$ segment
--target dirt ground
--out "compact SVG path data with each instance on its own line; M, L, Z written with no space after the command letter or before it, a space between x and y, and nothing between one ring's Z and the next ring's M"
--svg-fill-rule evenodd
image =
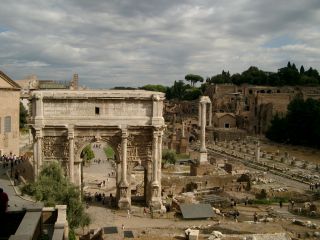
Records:
M237 223L232 216L222 216L216 215L213 219L199 220L184 220L180 217L174 217L172 212L167 213L160 217L153 218L149 213L143 214L143 206L133 205L129 215L126 211L111 209L99 202L94 202L89 204L87 211L92 219L89 229L97 229L107 227L116 227L119 233L113 234L104 234L105 239L123 239L124 231L131 231L136 239L157 239L161 240L170 239L185 239L184 229L190 228L200 230L199 240L207 239L213 230L220 231L225 234L229 234L233 235L240 234L275 233L288 232L292 236L305 236L307 232L318 231L315 229L310 229L305 227L292 224L292 219L296 218L306 222L310 220L320 226L320 220L297 216L288 211L288 206L286 203L281 209L278 204L270 205L254 205L246 206L242 203L239 203L236 208L240 213ZM86 182L90 185L95 187L90 190L97 191L106 192L115 190L115 177L109 178L109 173L114 169L106 162L102 164L93 164L91 168L86 168L84 173ZM279 149L280 152L288 152L290 156L294 156L299 159L320 163L320 151L305 148L297 149L296 147L276 145L271 145L263 143L262 150L275 152ZM274 188L285 187L295 190L303 195L308 188L307 185L267 173L264 177L275 180L273 183L252 186L258 188ZM188 166L177 166L177 167L165 169L163 175L178 174L182 177L186 176L189 168ZM247 196L255 196L244 192L228 191L227 194L231 197L236 197L244 198ZM97 188L95 183L108 179L104 188ZM253 223L253 216L256 212L261 222ZM271 218L270 222L262 222L267 216ZM239 239L235 237L231 239Z

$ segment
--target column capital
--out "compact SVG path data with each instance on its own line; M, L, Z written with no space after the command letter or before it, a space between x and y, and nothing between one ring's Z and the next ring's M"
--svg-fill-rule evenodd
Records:
M207 96L202 96L201 98L200 96L200 101L198 101L202 104L212 103L211 102L211 101L209 97Z
M160 136L161 132L157 131L154 131L153 134L153 139L158 138Z
M153 134L163 134L164 129L165 131L166 125L162 126L160 126L154 127L153 132Z
M152 100L158 102L161 100L160 96L156 94L153 94L152 96Z
M73 126L69 126L68 129L68 139L73 139L74 137L74 127Z
M34 96L36 100L42 100L43 98L43 97L41 92L38 92L34 93Z
M74 132L68 132L68 138L69 140L74 139Z
M128 133L128 129L127 128L123 128L122 130L121 128L121 135L122 139L127 139L129 134Z
M43 137L42 128L36 128L35 131L35 138L37 139L41 139Z

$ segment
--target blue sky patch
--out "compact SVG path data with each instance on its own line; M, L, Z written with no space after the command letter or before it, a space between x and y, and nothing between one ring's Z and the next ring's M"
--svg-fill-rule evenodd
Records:
M274 38L270 40L263 45L263 47L268 48L277 48L288 45L299 44L302 42L295 39L285 35L286 36L282 36Z
M1 26L0 27L0 34L1 32L5 32L9 31L9 29L5 27Z

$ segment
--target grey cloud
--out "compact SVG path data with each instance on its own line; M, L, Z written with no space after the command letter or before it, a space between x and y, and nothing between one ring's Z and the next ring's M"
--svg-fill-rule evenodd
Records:
M69 79L74 72L78 72L81 84L93 87L109 87L122 85L139 86L150 83L171 85L174 80L183 79L186 73L192 72L207 76L215 75L225 69L240 73L251 65L256 65L266 70L275 70L289 60L303 63L319 65L319 46L320 33L318 29L320 2L316 0L268 1L240 0L236 1L226 0L173 1L169 0L113 0L109 1L95 0L72 0L68 1L58 0L53 2L29 0L17 1L4 0L0 12L0 29L5 29L9 31L0 33L0 68L15 78L21 78L26 75L33 73L44 79L55 79L60 80ZM271 40L282 35L290 36L300 42L300 46L287 44L278 48L270 49L262 47Z

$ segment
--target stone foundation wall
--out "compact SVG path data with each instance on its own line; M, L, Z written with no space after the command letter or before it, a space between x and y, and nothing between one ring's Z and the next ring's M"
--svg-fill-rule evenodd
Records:
M217 187L221 187L221 188L225 186L232 185L233 180L235 179L234 177L229 175L227 176L210 176L207 175L203 176L190 176L184 177L178 176L162 177L161 183L163 188L165 192L170 192L174 194L178 194L184 191L185 191L187 184L192 183L190 182L197 183L198 187L198 189L209 188Z
M216 166L210 164L206 164L200 165L192 164L190 167L190 176L198 176L209 175L209 173L214 171L216 168Z

